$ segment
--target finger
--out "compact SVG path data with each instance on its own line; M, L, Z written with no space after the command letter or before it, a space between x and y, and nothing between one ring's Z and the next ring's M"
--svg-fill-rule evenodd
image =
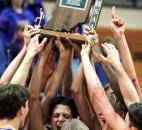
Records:
M39 35L38 34L36 35L35 36L31 38L31 41L35 42L39 41L38 40Z
M53 45L52 42L53 44L54 38L55 37L51 37L49 40L49 44L48 42L49 45Z
M85 29L86 31L90 31L90 30L89 26L86 26Z
M66 38L67 42L70 42L68 43L72 45L74 43L68 38Z
M96 35L96 34L95 30L91 30L90 29L89 34Z
M86 30L85 29L83 34L88 35L90 33Z
M114 19L116 15L115 6L113 6L112 9L112 19Z
M61 40L60 35L59 37L57 34L56 39L58 42L59 43L61 43Z
M39 34L39 31L34 31L36 32L32 32L28 35L31 37L36 34Z
M82 44L82 49L86 48L85 47L85 44Z
M107 62L107 58L100 54L96 56L98 57L97 58L98 60L106 63Z
M36 31L40 32L40 30L38 29L33 28L29 30L28 33L31 33Z
M116 26L118 23L118 19L112 19L112 24L113 22Z
M60 36L57 35L55 40L55 44L58 48L62 45L61 41Z
M46 44L47 38L44 38L40 44L42 46L44 46L45 42Z
M118 20L118 25L120 26L124 25L124 21L120 18Z
M108 54L110 51L110 50L109 46L105 43L103 44L101 44L101 45L106 53Z
M115 46L113 44L109 44L109 46L110 46L112 50L116 50Z
M89 45L91 43L90 38L88 36L84 35L86 37L86 41L85 44L87 42Z
M29 29L33 29L34 27L30 25L25 25L25 29L23 30L28 31Z

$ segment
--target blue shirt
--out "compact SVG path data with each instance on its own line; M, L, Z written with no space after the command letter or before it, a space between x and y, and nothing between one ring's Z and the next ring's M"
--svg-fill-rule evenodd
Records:
M15 130L15 128L11 128L9 125L8 127L0 128L0 130Z
M42 4L43 2L43 0L34 0L34 3L37 4Z
M110 85L109 82L109 81L105 72L100 63L97 63L95 64L96 72L100 80L103 87L106 88Z
M0 128L0 130L12 130L14 129L8 128Z

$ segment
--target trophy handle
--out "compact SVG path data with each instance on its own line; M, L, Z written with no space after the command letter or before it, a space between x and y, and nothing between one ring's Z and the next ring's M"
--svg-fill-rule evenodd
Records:
M40 35L41 33L43 37L46 36L46 37L59 36L62 38L68 38L78 43L82 43L81 44L85 42L86 41L87 41L86 37L82 35L78 34L75 34L64 32L51 31L51 30L40 29Z

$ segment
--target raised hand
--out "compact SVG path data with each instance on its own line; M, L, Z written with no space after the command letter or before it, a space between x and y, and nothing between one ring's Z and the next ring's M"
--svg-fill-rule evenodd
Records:
M44 38L40 44L39 41L39 35L35 35L30 41L30 42L27 48L27 54L32 57L33 57L43 49L43 47L47 40L47 38Z
M98 43L99 42L98 39L98 35L95 30L90 30L89 26L88 28L87 26L84 31L84 35L89 37L90 38L86 40L90 40L90 42L92 45Z
M52 50L46 54L47 56L46 62L44 68L44 70L42 76L42 83L41 81L42 85L40 85L44 88L48 79L49 79L52 74L54 70L55 61L56 57L55 52Z
M111 27L112 32L115 38L118 38L124 33L125 29L125 23L124 19L123 19L116 15L116 12L115 7L112 7L112 14Z
M73 47L72 47L70 42L69 39L65 39L63 43L58 35L56 38L55 44L59 49L60 53L60 57L70 57L73 51Z
M88 45L87 41L85 44L82 44L81 56L88 55L89 55L90 51L91 51L91 47L89 43Z
M48 57L48 54L52 51L54 38L53 37L49 39L48 44L47 42L43 49L41 53L41 56L44 57Z
M106 43L102 44L102 46L107 55L107 57L102 56L104 55L99 55L99 60L105 63L112 65L114 67L121 64L118 51L116 49L114 46L114 45Z
M26 25L24 29L23 35L24 39L24 46L27 47L32 37L33 36L39 33L40 31L41 30L37 29L30 25Z
M84 32L84 33L86 36L86 37L89 42L87 43L90 43L92 52L91 55L91 61L93 62L97 62L98 60L98 55L102 54L99 43L98 36L98 35L95 30L91 30L89 29L91 28L87 27Z

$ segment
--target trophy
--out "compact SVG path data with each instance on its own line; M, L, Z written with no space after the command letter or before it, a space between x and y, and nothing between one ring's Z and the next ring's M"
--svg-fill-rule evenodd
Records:
M47 36L45 37L59 36L62 38L69 38L69 39L77 41L82 42L86 41L86 38L82 35L75 34L71 33L73 29L79 25L86 23L89 14L92 6L94 3L93 12L91 15L91 18L89 24L90 29L94 29L96 28L99 17L101 11L103 0L57 0L56 3L56 8L55 8L53 17L40 29L40 33L42 37ZM44 14L41 8L40 13L40 17L37 17L36 20L39 23L34 26L37 28L41 28L40 23L42 18L44 18Z

